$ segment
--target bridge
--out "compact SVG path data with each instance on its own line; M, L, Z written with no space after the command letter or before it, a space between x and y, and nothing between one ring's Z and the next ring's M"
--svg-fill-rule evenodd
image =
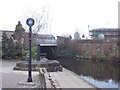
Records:
M39 59L40 56L45 56L47 59L52 60L56 60L57 58L57 42L54 36L50 34L51 35L47 34L40 34L37 38L38 53L37 51L38 54L37 58L39 61L40 57Z
M47 57L50 61L51 60L57 59L57 44L40 44L40 49L41 53L46 53L46 59Z

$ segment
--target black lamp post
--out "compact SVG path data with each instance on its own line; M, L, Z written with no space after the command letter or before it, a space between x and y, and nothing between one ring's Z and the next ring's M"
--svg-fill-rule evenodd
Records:
M31 42L32 38L31 37L32 31L32 27L34 24L34 19L32 18L28 18L26 22L29 27L29 59L28 72L28 82L32 82L32 75L31 71L32 73L31 60L31 55L32 57L31 53L32 55L31 46Z

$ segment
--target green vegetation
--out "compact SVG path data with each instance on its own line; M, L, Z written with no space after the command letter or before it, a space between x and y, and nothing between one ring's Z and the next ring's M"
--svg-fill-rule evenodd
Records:
M119 51L117 46L111 42L110 41L107 47L107 51L105 48L106 46L103 44L107 42L100 43L102 44L97 44L97 47L95 48L91 45L93 44L88 43L82 44L84 43L79 43L79 40L66 40L64 39L65 42L60 42L62 43L58 44L58 56L65 57L75 58L80 59L85 59L98 60L108 62L120 62L118 59L118 51ZM93 51L94 49L95 56L93 53L92 55Z
M0 43L0 60L2 57L2 43Z
M14 33L11 37L8 37L6 33L4 32L3 31L2 38L2 54L1 55L3 59L14 59L21 58L22 57L22 53L24 49L24 45L22 44L24 44L22 40L23 38L24 40L24 35L25 31L20 22L19 20L18 24L17 24L15 29L16 29Z
M32 48L32 59L35 60L37 56L37 48L38 47L34 46ZM28 60L29 56L29 50L27 49L28 50L24 50L23 53L22 59L24 60Z
M32 48L32 59L35 60L37 56L37 48L38 47L34 46Z
M5 32L3 32L2 39L2 58L7 59L16 58L16 57L18 53L16 53L16 50L17 46L13 43L12 38L8 38Z
M72 57L71 58L76 56L77 55L81 54L80 53L80 51L76 45L76 42L71 42L70 38L69 40L64 40L67 41L61 44L58 44L58 56L68 57Z

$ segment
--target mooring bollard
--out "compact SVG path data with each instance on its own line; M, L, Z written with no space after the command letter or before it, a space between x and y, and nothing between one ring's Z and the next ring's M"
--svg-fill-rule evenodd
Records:
M45 74L44 76L45 72L43 68L40 68L39 70L40 80L40 84L42 89L45 89L46 87Z

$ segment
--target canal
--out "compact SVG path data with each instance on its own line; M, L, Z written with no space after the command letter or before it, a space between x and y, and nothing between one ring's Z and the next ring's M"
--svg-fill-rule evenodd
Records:
M120 72L118 72L119 67L120 69L120 64L113 64L99 61L85 60L77 60L63 59L59 59L59 60L62 65L63 66L68 69L74 72L89 82L90 82L96 86L100 88L118 88L120 83L119 79L120 80L119 74L120 76Z

